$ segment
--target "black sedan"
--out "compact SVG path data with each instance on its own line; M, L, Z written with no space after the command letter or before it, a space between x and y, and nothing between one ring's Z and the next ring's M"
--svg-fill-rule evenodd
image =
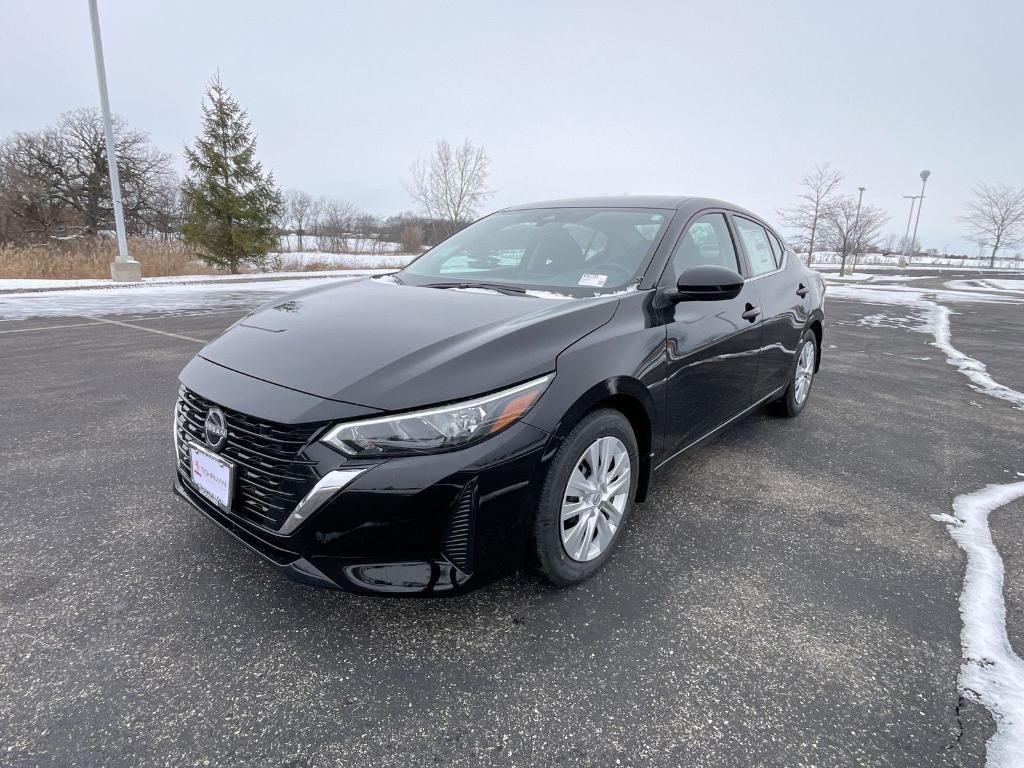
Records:
M174 421L177 494L297 580L366 592L433 593L457 591L529 560L554 584L571 585L588 578L607 561L661 466L762 403L789 417L805 408L822 349L824 282L757 216L728 203L702 198L619 197L539 203L501 210L453 235L396 274L328 284L288 296L251 313L202 350L183 370Z

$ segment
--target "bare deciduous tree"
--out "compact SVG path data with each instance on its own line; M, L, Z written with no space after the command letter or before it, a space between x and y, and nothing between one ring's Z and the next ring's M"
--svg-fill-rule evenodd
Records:
M18 236L25 241L37 241L83 233L92 234L114 227L104 131L98 112L94 109L79 109L62 115L56 126L29 133L16 133L0 143L0 180L9 233L11 222L18 222ZM147 234L165 227L168 221L177 218L177 180L170 155L153 148L146 133L133 130L115 115L113 126L126 223L129 233Z
M869 205L862 205L858 213L858 202L856 198L843 196L832 200L822 219L820 229L820 240L827 249L839 253L841 257L840 275L845 275L847 259L852 254L863 253L874 246L880 230L888 220L888 215L879 208Z
M880 251L883 256L888 256L894 253L903 253L899 249L900 246L901 236L891 232L880 244Z
M403 226L400 234L401 240L402 252L412 254L419 255L423 248L423 230L420 225L411 223Z
M304 249L303 237L307 233L314 207L314 198L306 192L296 189L289 189L284 194L284 205L290 225L295 227L298 249L301 253Z
M843 175L825 163L815 167L814 171L801 177L799 201L795 206L778 210L780 217L789 229L793 231L796 244L807 248L807 264L812 264L814 251L823 217L827 214L837 188L843 179Z
M1024 243L1024 188L1017 189L1003 184L990 185L982 181L973 189L974 199L968 202L960 219L969 227L969 239L981 247L991 247L990 267L995 267L996 252L1001 248L1012 248Z
M489 159L482 145L474 145L468 138L459 147L454 147L445 139L439 139L429 160L417 159L410 168L410 177L406 184L406 189L428 217L441 223L448 230L441 235L450 235L473 219L479 207L492 193L487 184L489 168Z
M320 210L316 229L321 250L336 253L346 253L350 251L350 235L360 212L353 204L344 201L327 198L323 198L320 203Z

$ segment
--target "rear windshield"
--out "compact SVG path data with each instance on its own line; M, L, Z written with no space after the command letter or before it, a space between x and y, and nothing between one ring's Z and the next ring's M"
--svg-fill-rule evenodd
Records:
M426 253L399 273L399 278L414 284L453 283L489 283L584 296L621 290L639 281L671 216L671 211L648 209L578 208L554 208L496 213L469 226Z

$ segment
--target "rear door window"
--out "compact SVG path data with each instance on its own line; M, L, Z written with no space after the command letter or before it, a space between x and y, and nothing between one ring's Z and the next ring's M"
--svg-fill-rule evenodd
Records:
M734 220L738 236L742 243L751 267L752 275L759 275L774 271L778 266L768 234L764 227L746 218L735 216Z

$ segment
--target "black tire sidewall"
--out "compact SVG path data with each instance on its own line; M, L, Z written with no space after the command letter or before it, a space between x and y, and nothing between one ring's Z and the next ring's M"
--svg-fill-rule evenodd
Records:
M605 564L619 544L634 507L640 467L637 442L630 423L620 412L610 409L602 409L588 414L569 433L550 464L540 493L534 526L534 539L536 558L540 569L549 580L560 586L575 584L586 580ZM565 551L561 539L561 504L569 477L584 450L597 439L606 436L614 436L621 440L626 447L630 462L630 491L621 521L609 546L596 558L587 562L574 561Z
M808 391L802 403L796 403L796 375L800 354L806 343L814 344L815 361L817 365L817 357L819 353L814 333L806 329L802 335L793 360L789 383L785 397L785 409L789 416L796 416L804 409L810 398L816 376L812 376Z

